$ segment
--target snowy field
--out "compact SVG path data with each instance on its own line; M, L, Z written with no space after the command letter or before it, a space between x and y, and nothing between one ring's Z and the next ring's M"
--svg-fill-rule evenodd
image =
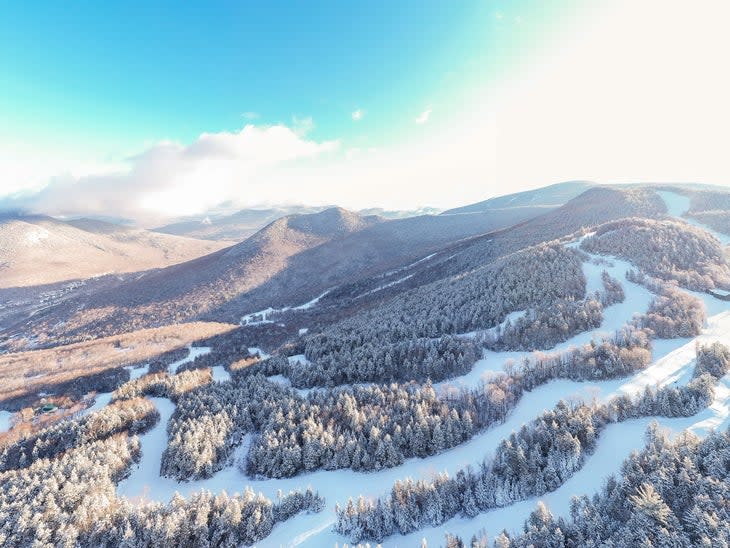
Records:
M326 498L326 509L319 514L299 515L275 527L271 535L258 543L260 547L296 546L309 547L331 547L349 542L333 531L335 502L344 503L351 496L377 497L389 492L394 480L407 478L428 478L438 472L454 473L467 465L475 466L491 455L502 439L562 399L607 400L619 394L640 392L647 386L682 385L688 383L694 368L695 343L718 341L730 346L730 304L703 293L693 293L705 303L708 317L705 328L697 339L654 340L653 361L648 368L629 378L597 382L553 381L525 394L504 423L481 432L465 443L425 459L412 458L395 468L366 473L349 470L317 471L292 478L255 480L247 477L238 470L237 461L245 456L250 438L246 437L227 466L209 479L182 483L160 476L160 459L167 442L167 423L174 410L174 404L166 398L151 398L161 414L161 420L155 428L141 436L142 460L127 479L120 482L117 492L134 502L142 500L168 502L176 492L186 496L200 490L240 492L248 486L274 500L278 492L311 487ZM457 517L434 529L426 529L407 536L389 537L382 545L388 547L415 547L425 538L430 546L442 546L446 531L467 538L485 528L493 539L502 529L517 531L541 499L556 516L568 516L571 498L576 494L594 494L608 475L618 472L623 461L631 452L643 446L646 427L654 420L675 433L687 429L704 436L712 429L722 429L730 426L730 374L720 380L711 406L691 418L645 418L609 425L601 433L596 450L574 476L552 493L481 514L473 520ZM609 257L610 264L596 264L590 260L583 264L589 293L602 289L601 274L604 269L622 282L626 295L625 301L605 308L603 323L598 329L580 334L545 352L563 352L620 329L637 313L646 311L653 297L647 289L625 280L625 273L633 265ZM486 376L502 370L507 360L522 361L530 352L486 352L469 373L436 385L439 391L476 385ZM689 208L689 200L679 195L662 192L671 215L680 216ZM209 349L190 346L188 357L170 365L171 372ZM230 378L222 366L213 368L214 381L224 382ZM93 409L106 405L110 395L98 395ZM272 381L288 384L288 378L275 376ZM290 361L306 361L303 356L293 356ZM250 352L265 354L255 347ZM134 377L145 373L133 370Z
M4 410L0 410L0 433L6 432L10 429L11 425L11 419L14 413Z

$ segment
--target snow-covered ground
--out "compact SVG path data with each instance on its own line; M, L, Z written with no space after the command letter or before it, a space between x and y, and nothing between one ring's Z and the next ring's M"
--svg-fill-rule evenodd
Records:
M250 355L254 355L258 354L261 360L267 359L271 356L268 354L260 348L258 347L250 347L249 346L248 351Z
M188 355L168 365L168 374L175 374L180 366L195 360L199 356L204 355L210 353L211 349L210 347L199 347L188 345Z
M473 338L480 334L487 335L495 334L499 331L503 330L509 322L511 324L515 322L526 315L526 311L521 310L519 311L514 311L508 314L504 320L499 324L490 328L482 330L477 330L465 333L460 333L458 336L468 338Z
M691 218L682 216L690 209L691 202L690 198L674 192L666 191L657 191L657 193L662 199L665 202L669 215L679 218L691 225L701 228L716 237L724 246L730 245L730 236L718 232Z
M11 419L14 413L4 410L0 410L0 433L6 432L10 429L11 425Z
M395 480L407 477L427 478L442 470L452 474L467 465L474 466L492 455L499 442L513 431L562 399L578 398L606 400L619 394L641 392L645 386L686 384L694 370L695 343L718 341L730 345L730 305L706 294L695 293L707 306L708 322L697 339L654 340L653 361L648 368L629 378L598 382L553 381L524 395L505 423L480 433L466 443L425 459L410 459L396 468L367 473L348 470L318 471L291 478L272 480L248 479L235 464L236 460L208 480L179 483L159 476L160 459L167 440L166 425L175 408L168 399L152 398L163 418L154 429L142 436L142 461L129 478L119 484L118 493L134 500L141 498L166 502L177 492L187 496L200 490L240 492L247 486L273 499L280 490L313 488L326 498L326 509L319 514L299 515L275 527L271 535L257 544L261 547L292 546L332 547L349 541L332 531L335 502L343 503L351 496L375 497L388 493ZM482 514L472 521L458 517L437 528L420 531L406 537L394 536L381 543L385 547L397 546L414 547L425 537L429 546L443 546L446 531L468 537L485 528L492 538L503 529L518 531L539 500L543 500L555 515L568 517L571 499L575 494L594 494L608 475L618 472L623 461L631 452L643 446L646 426L654 420L676 433L688 428L700 435L730 425L730 378L729 374L720 381L711 405L696 416L676 419L647 418L609 425L601 434L596 450L574 476L554 492ZM645 312L654 296L645 288L625 280L625 272L633 267L627 262L610 258L610 265L588 261L583 264L588 294L603 289L601 274L604 269L624 285L626 301L605 308L603 323L598 329L577 335L549 351L561 352L619 330L637 313ZM501 370L508 359L518 362L531 354L526 352L487 352L468 374L437 385L441 389L476 385L484 375ZM667 193L661 193L672 214L679 216L690 206ZM236 450L237 457L245 455L247 443ZM285 377L273 376L272 381L289 384ZM290 362L303 361L302 356L292 356Z
M332 291L332 287L310 301L300 305L292 307L288 306L276 309L276 308L269 307L263 310L245 315L240 319L240 325L259 325L273 323L275 322L268 318L273 314L277 314L293 310L296 311L307 310L313 307L325 296Z
M140 367L136 367L132 366L125 367L130 373L130 380L134 380L139 378L143 376L148 373L149 369L149 364Z
M91 413L99 410L106 406L110 401L113 393L98 393L94 396L94 403L89 407L80 411L76 416L81 417L87 415Z
M231 380L231 376L229 372L222 365L218 365L211 368L212 372L212 377L214 382L225 382Z
M175 407L167 399L154 398L163 419L153 430L142 436L143 462L120 486L118 492L132 499L143 496L148 500L167 502L176 491L187 496L199 490L239 492L247 486L275 498L277 490L305 489L310 485L327 499L326 509L320 514L302 515L276 527L271 536L260 542L257 546L333 546L348 541L330 530L334 519L334 502L344 503L349 496L375 497L387 493L395 480L407 477L427 478L442 470L452 474L467 465L475 466L491 455L499 442L523 424L535 418L542 410L554 407L560 399L606 399L621 393L641 391L644 386L686 382L694 366L694 340L685 340L659 341L655 349L656 361L646 370L629 379L583 383L565 380L554 381L525 394L505 423L483 432L462 445L425 459L410 459L400 466L376 472L365 473L348 470L320 471L280 480L253 480L245 477L233 463L208 480L180 483L159 476L160 457L166 442L166 424ZM571 480L550 494L486 513L472 521L455 518L444 527L419 532L409 537L394 537L385 541L382 546L413 546L425 536L432 547L442 545L444 531L462 532L468 536L485 526L493 535L504 527L518 529L539 500L544 500L555 514L563 515L568 512L571 497L576 494L596 492L606 476L619 470L621 462L634 450L642 447L645 428L654 419L648 418L609 426L601 435L597 451L587 459L586 464ZM719 428L728 425L730 416L730 377L723 380L712 405L697 416L679 419L656 419L663 425L677 432L688 427L702 435L711 427ZM720 340L730 345L730 311L725 311L710 318L700 339L704 341Z

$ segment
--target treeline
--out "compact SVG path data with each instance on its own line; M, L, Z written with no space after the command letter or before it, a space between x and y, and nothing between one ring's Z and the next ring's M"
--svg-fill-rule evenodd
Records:
M590 252L617 256L630 261L644 272L663 280L672 280L689 289L702 291L718 287L730 287L730 269L721 244L718 240L708 233L685 223L666 220L627 219L604 224L598 228L593 236L585 238L581 244L581 249Z
M395 466L410 457L425 457L467 441L475 433L504 420L525 392L553 379L568 378L579 380L613 378L626 375L646 366L650 360L650 342L644 330L628 327L611 337L590 343L567 353L524 363L507 374L498 375L474 389L455 391L439 399L430 385L404 384L360 386L314 391L303 397L293 390L246 371L236 375L233 382L207 385L182 395L168 426L169 445L163 455L162 473L182 480L208 477L230 462L233 451L248 432L253 436L244 468L248 474L269 477L285 477L317 469L337 469L372 470ZM273 358L253 367L258 373L274 374L264 368L273 362L285 362L286 358Z
M519 368L508 368L509 373L516 376L525 390L530 390L551 380L563 378L579 381L592 380L604 380L626 376L643 369L651 362L651 335L645 330L628 325L616 333L599 341L595 340L570 351L542 357L530 360L526 359Z
M470 438L481 425L475 424L470 409L457 409L440 400L431 386L399 385L371 386L312 393L307 400L292 401L286 415L278 411L272 415L252 444L244 469L249 475L272 477L288 476L321 468L328 469L350 468L354 470L374 470L397 466L410 457L425 457L462 443Z
M578 496L571 505L570 519L555 518L541 502L524 525L522 533L514 536L505 531L496 536L492 545L496 548L516 548L586 546L611 546L617 548L644 546L687 548L698 546L726 546L730 540L730 482L730 431L710 433L704 440L685 432L673 441L654 426L648 431L646 446L641 452L631 454L624 463L618 477L610 477L595 496ZM485 534L474 535L469 544L453 536L446 541L449 548L485 548L490 545Z
M255 357L249 353L248 346L254 346L250 333L241 327L197 342L195 346L206 346L210 348L210 352L198 355L193 361L183 364L178 371L184 371L193 369L210 368L217 366L223 366L227 369L234 369L243 364L255 361Z
M27 468L0 473L0 542L3 546L74 547L119 547L179 546L183 547L251 545L268 535L275 524L303 511L320 511L325 501L312 491L291 493L275 503L247 489L242 495L229 496L224 493L218 495L202 492L187 499L177 496L168 504L133 504L115 495L115 484L128 474L130 465L140 457L139 438L117 435L74 448L53 459L39 459Z
M602 279L602 283L604 287L604 291L599 296L601 302L604 307L623 302L625 299L625 292L623 286L620 281L612 277L608 272L604 270L601 275Z
M366 311L305 339L305 357L322 370L312 376L317 383L331 385L343 382L406 380L403 376L394 378L390 376L404 365L396 362L393 368L384 363L388 356L402 355L401 342L431 339L488 328L502 322L510 312L524 310L561 299L582 299L585 295L585 281L579 256L575 251L556 244L545 244L515 253L467 273L441 280L407 292L395 298L382 307ZM432 377L437 374L437 368L433 367L426 371ZM384 379L377 376L381 371L386 373ZM425 380L425 377L410 377L415 380ZM409 374L423 374L416 369Z
M270 359L251 371L262 370L266 375L281 374L289 378L293 386L300 388L320 386L333 386L363 382L373 382L386 383L416 379L439 381L469 372L476 361L481 357L482 349L478 343L470 339L448 335L433 339L423 339L409 340L383 346L369 340L348 351L339 351L323 355L313 363L303 364L299 363L291 364L283 357Z
M47 428L16 441L0 450L0 471L4 471L27 467L39 459L55 457L66 451L91 442L105 439L120 432L142 433L148 430L159 421L159 413L150 401L140 398L137 398L111 404L96 412L83 417L59 422Z
M549 348L567 340L572 336L578 333L597 328L601 325L603 318L603 306L599 299L592 298L581 300L563 299L528 310L525 315L512 322L508 320L506 324L496 330L485 333L481 338L485 347L495 351L530 351Z
M182 394L199 387L212 382L212 374L210 369L193 369L170 375L166 372L148 374L127 382L114 391L112 400L124 400L143 396L164 397L177 401Z
M486 510L511 504L555 489L580 468L586 455L595 447L597 432L607 422L595 408L584 404L570 405L561 401L554 410L547 411L500 443L492 460L485 460L477 471L469 467L461 470L452 478L445 474L440 474L430 480L413 481L409 479L396 481L389 495L371 502L361 498L355 503L350 499L344 508L338 506L335 530L357 542L364 539L380 541L393 534L408 534L428 526L438 526L458 514L471 518Z
M721 344L698 348L698 366L690 383L684 387L647 388L643 394L636 396L625 395L614 398L604 405L568 404L561 401L557 407L524 426L499 445L493 459L484 461L476 472L469 467L458 472L453 479L442 473L430 480L396 482L390 494L371 502L360 498L356 504L350 499L345 508L338 508L337 531L357 542L364 539L379 541L394 533L407 534L428 526L436 526L459 514L470 518L489 509L506 506L556 489L581 467L586 456L592 452L601 429L607 424L638 417L655 415L673 417L694 415L711 402L715 384L730 368L730 350Z
M440 400L430 385L378 385L313 392L303 399L292 390L271 382L260 376L249 376L233 383L215 384L182 396L168 426L169 442L162 458L162 474L179 479L207 478L227 463L233 451L247 433L255 433L246 459L242 466L249 475L271 477L286 477L321 468L328 469L351 468L357 470L371 470L395 466L412 456L425 457L469 439L476 427L470 409L457 409Z
M480 333L479 338L485 347L495 351L531 351L550 348L579 333L598 328L603 320L603 308L621 302L625 299L624 289L620 282L611 276L604 270L602 274L603 291L598 291L582 300L568 299L560 299L531 308L524 315L513 322L508 320L505 325Z
M644 275L633 270L629 270L626 274L627 280L644 286L651 291L657 294L650 304L649 310L638 318L637 322L640 326L650 329L655 337L666 339L688 337L694 337L699 335L706 319L706 314L704 304L700 299L677 288L673 284Z

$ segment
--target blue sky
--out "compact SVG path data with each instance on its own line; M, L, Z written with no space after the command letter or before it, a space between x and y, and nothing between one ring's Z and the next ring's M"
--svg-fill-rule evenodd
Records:
M410 1L333 2L136 2L112 3L84 2L14 3L6 4L0 23L0 115L5 120L4 133L25 132L28 137L63 138L85 144L104 142L133 148L162 138L189 142L203 132L238 129L248 116L258 123L293 123L294 118L315 120L312 137L382 142L411 127L409 122L433 103L446 104L478 81L497 77L505 68L508 44L518 43L512 24L498 17L505 14L513 18L528 10L533 31L551 27L551 17L571 8L572 1L557 2L551 13L542 13L530 2L481 2ZM360 124L352 124L351 113L360 108L365 113Z
M408 1L359 2L8 2L0 19L0 121L0 197L21 195L29 207L63 215L84 210L81 197L102 188L127 186L135 200L121 208L133 218L135 208L167 215L188 214L221 200L251 205L280 201L341 203L348 206L445 206L563 179L708 178L726 173L692 171L689 164L656 169L660 157L672 154L665 142L641 166L619 139L628 122L635 118L643 136L665 116L652 97L672 83L671 71L713 88L711 105L716 115L727 82L709 71L724 46L714 21L728 11L720 1L704 0L691 13L682 2L552 0ZM599 157L580 162L565 154L578 131L604 140L607 130L624 158ZM707 98L684 86L664 106L682 110ZM190 161L191 149L199 160L201 136L225 161ZM412 192L430 173L459 188L459 192L444 191L434 179L426 192ZM679 116L680 130L708 130L691 119ZM97 210L118 205L121 196L103 198L100 191ZM213 178L216 195L202 201L196 198ZM535 170L516 169L525 156L536 157ZM187 193L184 206L171 206L171 196ZM694 45L676 48L680 30ZM291 134L266 132L267 128L287 129ZM394 191L393 199L385 199L382 188ZM627 96L625 88L638 88L637 96ZM441 157L437 166L420 159ZM248 162L254 153L268 160ZM582 86L593 99L586 105ZM163 171L176 174L160 181ZM382 180L384 188L369 183Z

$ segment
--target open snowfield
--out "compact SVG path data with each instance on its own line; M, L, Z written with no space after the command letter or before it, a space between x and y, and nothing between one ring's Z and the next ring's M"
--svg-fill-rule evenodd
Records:
M11 424L10 424L13 413L5 410L0 410L0 433L5 432L10 429Z

